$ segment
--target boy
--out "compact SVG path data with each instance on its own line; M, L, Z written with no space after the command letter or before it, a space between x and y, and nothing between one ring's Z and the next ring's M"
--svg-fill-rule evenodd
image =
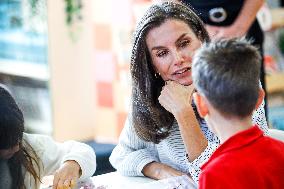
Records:
M203 46L195 55L192 68L193 74L193 82L197 92L192 95L194 99L200 116L204 118L212 131L219 137L221 145L212 155L208 161L202 167L202 172L199 178L199 185L200 189L212 189L216 188L221 189L249 189L253 188L262 189L284 189L284 143L263 135L263 133L256 125L252 125L251 118L253 110L260 105L264 97L264 92L259 86L260 56L256 48L243 39L232 39L230 40L219 40Z

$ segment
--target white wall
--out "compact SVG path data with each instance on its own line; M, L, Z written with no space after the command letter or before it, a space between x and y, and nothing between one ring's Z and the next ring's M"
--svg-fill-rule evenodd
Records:
M92 1L88 0L83 0L83 7L82 12L83 16L83 20L74 25L72 28L68 28L65 22L65 1L61 0L49 0L48 5L49 47L50 91L51 89L51 94L53 121L53 135L56 140L61 141L68 139L85 140L94 138L95 109L95 93L94 78L92 64L94 59L93 54L93 42L94 38L92 24ZM77 34L78 40L73 42L69 35L70 29Z

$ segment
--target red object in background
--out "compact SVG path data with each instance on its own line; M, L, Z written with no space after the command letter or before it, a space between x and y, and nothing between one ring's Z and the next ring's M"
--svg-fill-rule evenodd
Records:
M113 97L113 92L112 83L100 82L98 82L96 83L97 87L97 105L99 106L112 108L114 106Z
M265 55L264 57L264 61L265 73L274 73L278 71L278 68L275 60L272 56L268 55Z

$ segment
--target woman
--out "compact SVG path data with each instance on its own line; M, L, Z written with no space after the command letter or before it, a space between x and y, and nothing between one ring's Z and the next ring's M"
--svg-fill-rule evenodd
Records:
M47 136L32 134L28 134L24 133L24 118L22 113L15 101L8 91L0 85L0 170L0 188L11 189L20 189L39 188L42 177L54 174L53 189L60 188L72 188L76 185L76 181L88 178L93 175L96 167L96 158L93 149L85 144L73 141L69 141L62 143L57 143Z
M191 96L193 89L191 75L191 64L192 56L202 43L209 41L209 37L204 27L202 22L194 12L187 7L181 4L172 2L163 2L165 3L152 5L145 14L139 23L134 34L134 42L132 52L131 64L132 88L132 109L121 135L119 141L110 158L110 162L121 174L129 176L145 176L156 179L161 179L185 174L189 174L197 182L200 171L200 165L206 161L219 144L219 140L208 128L204 121L199 117L194 104L191 103ZM254 122L258 123L266 132L267 126L262 106L261 110L255 112L254 117Z

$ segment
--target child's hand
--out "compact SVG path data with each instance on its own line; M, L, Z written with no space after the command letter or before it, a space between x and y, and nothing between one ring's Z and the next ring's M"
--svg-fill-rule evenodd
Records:
M80 176L81 172L81 169L79 165L76 161L71 160L67 160L69 161L64 162L62 166L57 170L54 176L53 185L53 189L65 189L74 188L76 185L77 181Z

